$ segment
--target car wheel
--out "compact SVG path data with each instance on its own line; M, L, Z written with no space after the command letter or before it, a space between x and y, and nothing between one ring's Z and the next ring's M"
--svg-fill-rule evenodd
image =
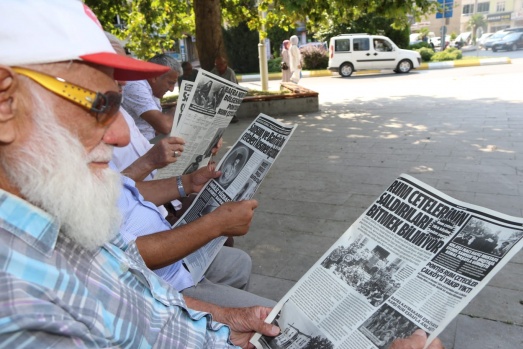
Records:
M398 63L398 65L395 71L399 73L408 73L412 68L412 64L410 60L404 59Z
M497 50L494 46L492 49L493 52L497 52Z
M516 51L517 49L517 45L515 43L511 46L511 50L513 51Z
M350 77L354 71L354 69L351 63L344 63L340 66L339 70L339 74L343 77Z

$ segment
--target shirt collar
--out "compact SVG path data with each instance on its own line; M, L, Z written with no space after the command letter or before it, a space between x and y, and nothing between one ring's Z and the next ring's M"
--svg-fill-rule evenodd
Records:
M60 225L59 220L41 209L20 198L1 189L0 190L0 227L23 240L25 242L42 253L47 255L51 254L55 247L59 232Z

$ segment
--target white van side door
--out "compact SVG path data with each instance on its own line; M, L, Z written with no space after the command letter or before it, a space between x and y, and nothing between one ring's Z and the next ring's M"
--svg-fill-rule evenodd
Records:
M395 69L397 64L396 60L397 60L398 53L396 49L394 44L388 40L384 38L372 38L372 44L373 48L371 54L373 61L372 65L374 69Z
M353 63L355 70L373 69L373 65L374 57L372 54L374 50L371 46L370 37L356 37L352 39L353 49Z

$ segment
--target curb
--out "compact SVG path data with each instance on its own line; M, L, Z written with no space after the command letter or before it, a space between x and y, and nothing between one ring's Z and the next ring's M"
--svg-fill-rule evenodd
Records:
M507 57L500 57L496 58L474 59L467 60L449 61L445 62L423 63L415 70L425 70L455 68L478 66L504 64L511 64L511 59ZM302 78L329 76L337 76L338 73L327 70L315 70L313 71L302 71ZM260 74L248 74L244 75L237 75L238 82L243 82L260 81ZM278 72L276 73L268 73L269 80L281 80L282 74ZM368 71L355 72L354 75L364 75L382 72L379 70L366 70Z

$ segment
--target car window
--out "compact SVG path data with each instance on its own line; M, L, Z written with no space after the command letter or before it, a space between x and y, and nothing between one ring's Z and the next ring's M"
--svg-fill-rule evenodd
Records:
M369 38L357 38L353 39L353 47L354 51L365 51L369 50L370 47Z
M520 35L520 33L512 33L510 34L509 34L503 37L504 42L505 41L509 41L517 39Z
M374 40L374 49L377 51L384 52L388 52L392 51L392 47L389 42L383 39L377 39L379 38L375 39Z
M339 40L335 40L335 51L350 51L350 39L337 39Z

